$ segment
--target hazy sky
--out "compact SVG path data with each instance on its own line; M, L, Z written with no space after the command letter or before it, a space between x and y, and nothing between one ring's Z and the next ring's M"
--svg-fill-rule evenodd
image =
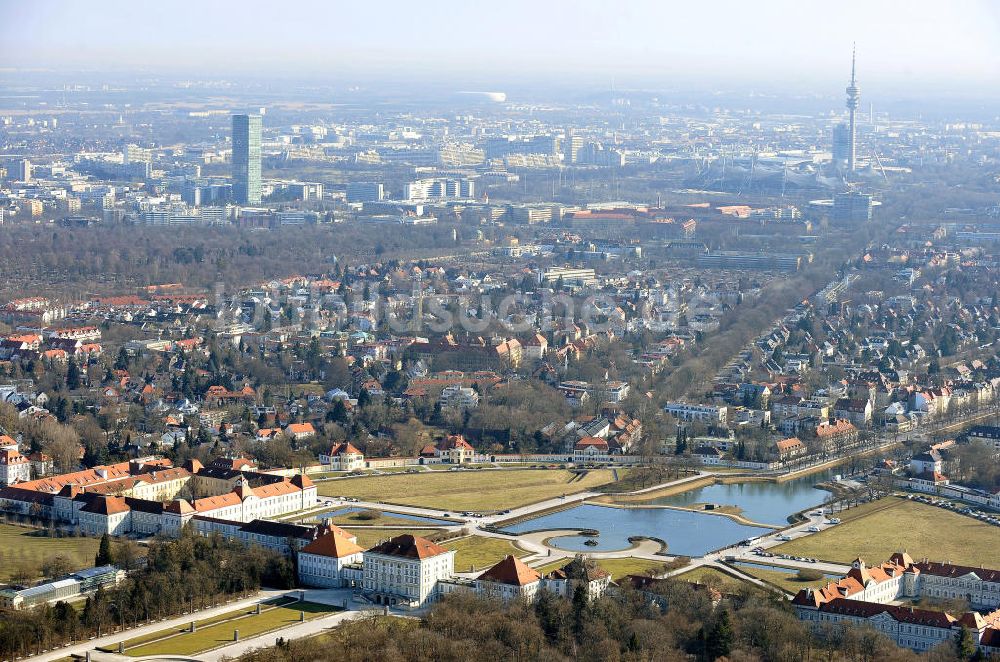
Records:
M445 79L457 73L465 80L481 77L484 86L523 77L565 77L593 81L614 79L625 85L698 79L725 84L767 82L821 91L846 82L852 40L858 43L861 83L928 88L938 84L993 96L1000 87L1000 0L641 0L282 0L159 0L0 0L0 67L157 71L218 76L252 73L321 76L342 79L373 74Z

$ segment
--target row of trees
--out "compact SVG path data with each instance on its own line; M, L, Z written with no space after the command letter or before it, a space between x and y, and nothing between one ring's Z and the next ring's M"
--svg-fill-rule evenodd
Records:
M100 636L113 627L134 627L145 622L215 605L231 597L248 595L258 590L262 584L283 588L294 587L295 571L292 562L279 555L256 546L248 548L237 542L217 537L200 537L187 529L178 540L156 541L150 545L144 567L133 570L119 586L100 589L88 598L79 611L63 602L20 611L0 610L0 659L26 655L91 636ZM96 561L134 567L140 565L135 558L121 558L121 548L114 549L109 540L102 540Z

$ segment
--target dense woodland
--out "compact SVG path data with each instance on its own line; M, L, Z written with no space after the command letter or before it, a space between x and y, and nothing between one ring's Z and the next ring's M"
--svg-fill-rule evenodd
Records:
M145 285L181 281L187 286L209 289L220 282L229 287L242 287L267 279L299 273L322 272L332 269L337 259L373 260L384 254L427 256L453 246L450 227L394 228L392 232L371 232L370 228L357 224L324 225L257 231L227 227L166 228L122 225L75 228L56 226L10 225L0 236L0 273L3 277L0 300L40 294L79 297L93 293L126 292Z
M373 613L317 638L284 642L276 648L263 649L240 657L240 662L380 662L384 660L458 662L469 660L635 662L709 661L750 662L902 662L914 661L951 662L974 659L969 649L957 638L922 656L899 647L875 630L837 627L814 633L796 618L785 601L748 590L725 601L715 610L704 592L678 581L659 589L668 608L661 608L639 593L626 589L621 597L606 597L589 604L581 591L570 601L542 592L535 605L502 603L454 593L419 620L381 617Z

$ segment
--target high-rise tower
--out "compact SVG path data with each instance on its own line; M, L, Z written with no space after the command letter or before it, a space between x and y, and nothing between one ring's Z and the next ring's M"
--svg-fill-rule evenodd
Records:
M849 118L848 129L849 133L848 140L849 141L847 158L848 162L848 171L854 171L856 166L856 112L859 107L860 95L860 89L856 81L856 48L852 50L852 70L850 83L846 90L847 97L846 102L846 106L849 112Z
M257 114L238 114L232 116L232 161L233 195L237 204L254 205L261 203L261 139L262 117Z

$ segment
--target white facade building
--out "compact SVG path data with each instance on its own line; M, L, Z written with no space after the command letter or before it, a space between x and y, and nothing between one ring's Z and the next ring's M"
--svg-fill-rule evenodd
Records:
M21 454L17 449L4 449L0 451L0 485L9 485L14 483L30 481L31 477L31 465L29 459Z
M405 533L364 552L362 590L375 604L411 607L419 607L435 600L438 595L438 581L451 578L454 574L454 561L455 551L446 549L426 539Z
M329 526L329 530L323 535L301 549L298 556L298 574L300 583L307 586L327 588L336 588L349 585L349 581L344 575L345 566L362 564L364 550L357 543L357 537L336 526Z
M675 403L667 403L664 407L664 411L673 416L679 420L688 421L695 421L705 423L711 425L726 425L728 416L727 411L727 407L721 406L691 404L680 402Z

